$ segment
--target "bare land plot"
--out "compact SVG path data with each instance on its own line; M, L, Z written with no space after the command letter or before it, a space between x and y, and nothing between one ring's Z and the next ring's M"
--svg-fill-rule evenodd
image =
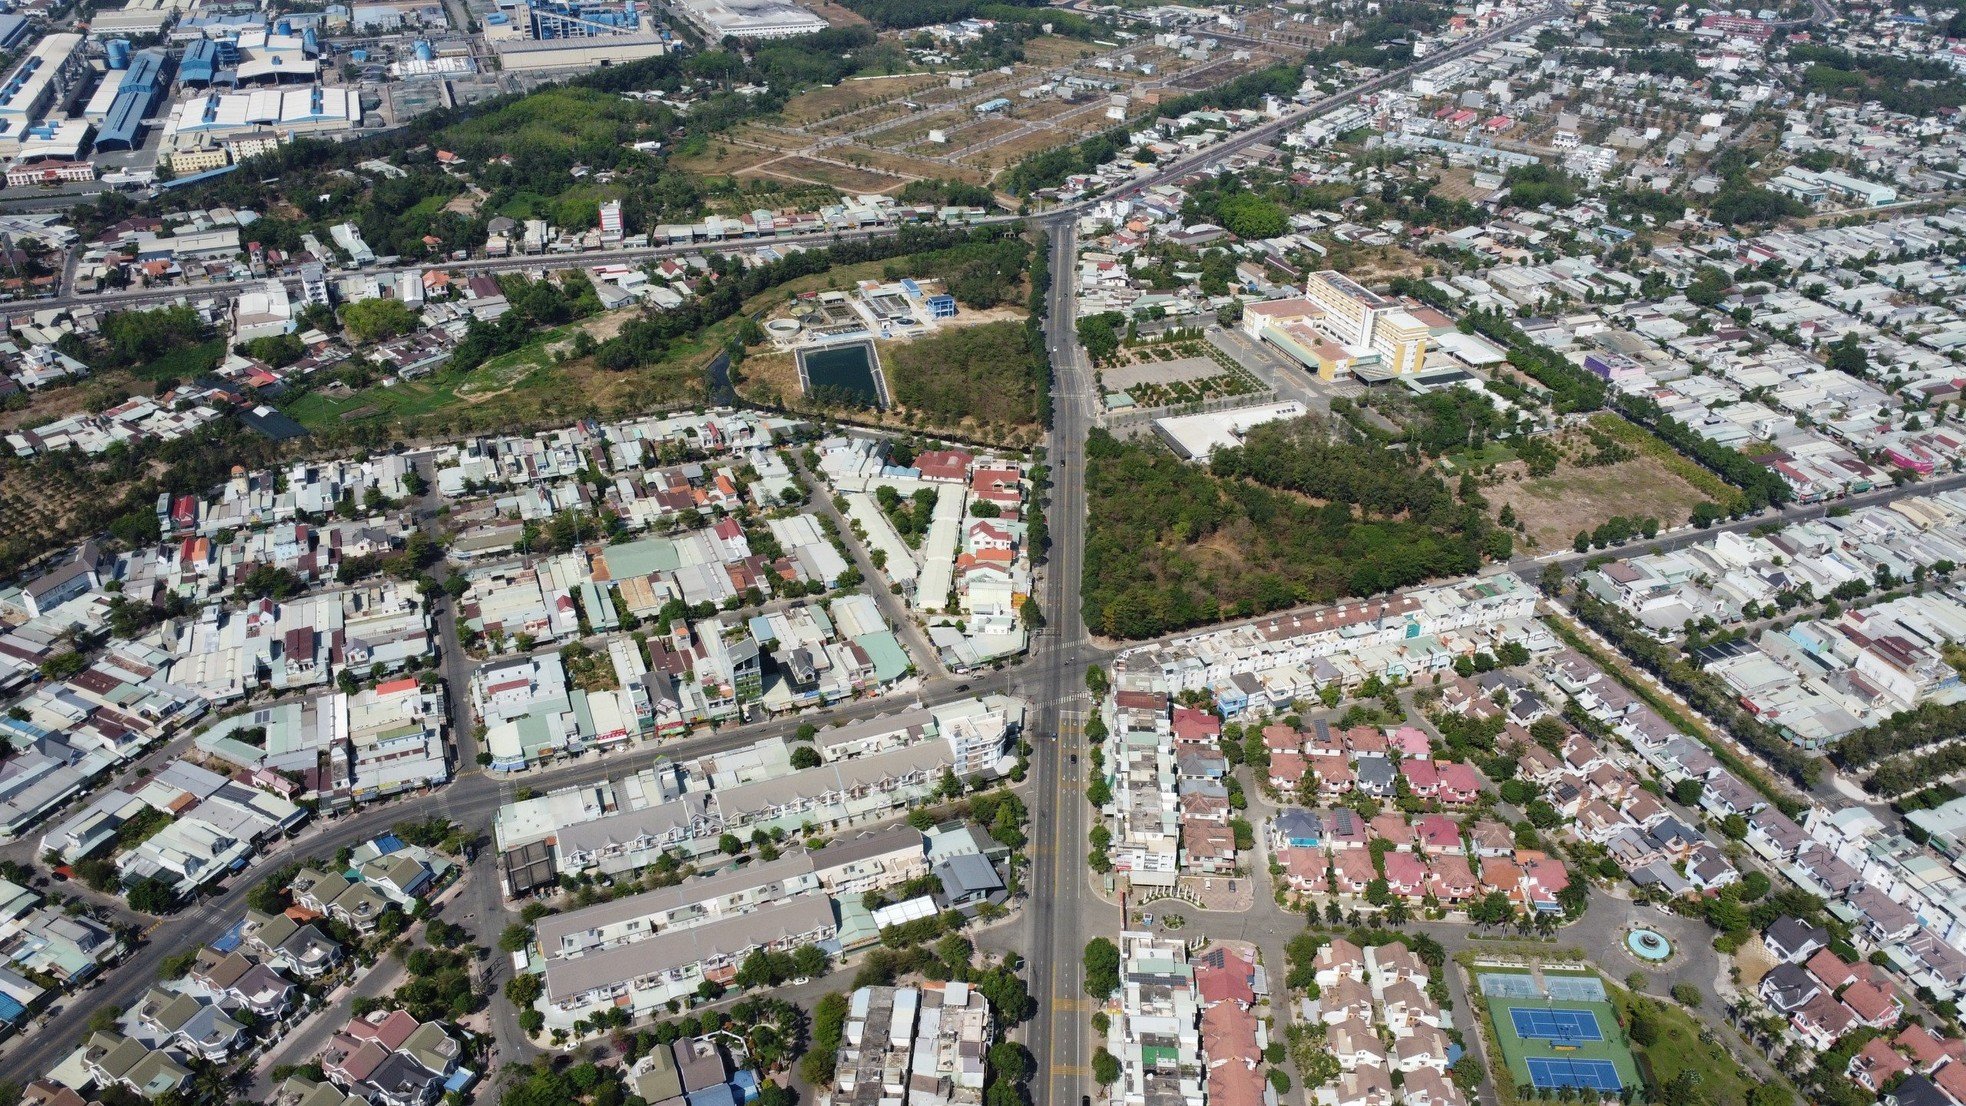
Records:
M1498 484L1484 487L1481 492L1498 511L1505 503L1525 526L1524 543L1531 551L1568 547L1578 532L1593 530L1614 516L1636 519L1651 517L1668 526L1683 521L1707 496L1658 459L1642 455L1626 462L1587 468L1563 461L1549 477L1527 478L1523 461L1509 461L1496 469L1505 478Z

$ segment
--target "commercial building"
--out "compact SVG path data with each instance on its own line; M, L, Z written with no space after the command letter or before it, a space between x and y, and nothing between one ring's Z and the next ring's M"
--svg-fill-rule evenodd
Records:
M1253 337L1262 339L1326 382L1347 374L1369 382L1416 374L1425 366L1431 328L1393 299L1372 292L1341 273L1326 270L1306 276L1303 297L1252 304L1245 307L1244 328Z

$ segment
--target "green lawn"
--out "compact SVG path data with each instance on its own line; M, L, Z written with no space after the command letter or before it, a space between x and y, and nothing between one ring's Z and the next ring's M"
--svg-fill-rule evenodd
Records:
M434 217L452 197L443 195L432 195L424 198L405 212L405 217L421 217L425 218Z
M520 191L498 209L498 213L512 219L523 220L535 217L549 208L553 200L533 191Z
M285 413L311 430L326 430L372 419L398 421L428 414L458 400L455 388L468 377L440 373L419 380L372 386L350 396L333 396L318 392L308 393L285 408Z
M1441 461L1442 467L1450 472L1461 472L1489 465L1501 464L1516 459L1515 450L1499 442L1489 441L1478 449L1463 450L1444 457Z
M1657 1035L1651 1046L1634 1047L1645 1079L1651 1087L1663 1086L1684 1070L1696 1075L1699 1100L1708 1106L1747 1106L1749 1092L1761 1081L1743 1069L1721 1045L1702 1042L1699 1023L1687 1011L1668 1001L1634 995L1612 984L1606 990L1628 1021L1637 1005L1642 1003Z
M133 370L138 377L149 380L170 379L188 381L213 370L226 356L226 345L223 338L217 338L200 344L180 346L147 364L135 366Z

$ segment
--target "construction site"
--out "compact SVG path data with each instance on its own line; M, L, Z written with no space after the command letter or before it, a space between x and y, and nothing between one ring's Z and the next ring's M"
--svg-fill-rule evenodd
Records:
M915 73L855 79L795 97L776 121L750 123L720 137L699 155L678 159L679 167L703 175L795 185L821 185L852 193L892 193L916 179L955 180L988 187L1003 171L1029 157L1153 115L1161 101L1216 86L1285 58L1291 48L1238 37L1174 47L1143 38L1117 47L1042 35L1024 42L1025 61L975 73Z

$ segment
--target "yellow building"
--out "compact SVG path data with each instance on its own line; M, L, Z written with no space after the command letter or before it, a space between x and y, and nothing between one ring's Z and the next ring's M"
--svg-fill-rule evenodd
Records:
M169 166L176 176L185 176L224 167L230 163L230 155L223 145L201 143L172 150L169 156Z
M1427 324L1405 310L1397 308L1376 317L1371 346L1381 357L1388 376L1401 376L1419 372L1424 367L1431 338L1431 330Z
M1372 292L1336 271L1312 273L1306 280L1304 297L1250 304L1244 308L1244 331L1276 347L1322 380L1331 381L1347 375L1374 382L1419 372L1425 365L1431 331L1427 323L1402 307L1398 301Z
M1326 270L1312 273L1305 280L1305 298L1318 307L1325 318L1324 329L1336 340L1348 346L1369 346L1372 342L1376 322L1380 315L1398 308L1398 302L1372 292L1339 272Z

